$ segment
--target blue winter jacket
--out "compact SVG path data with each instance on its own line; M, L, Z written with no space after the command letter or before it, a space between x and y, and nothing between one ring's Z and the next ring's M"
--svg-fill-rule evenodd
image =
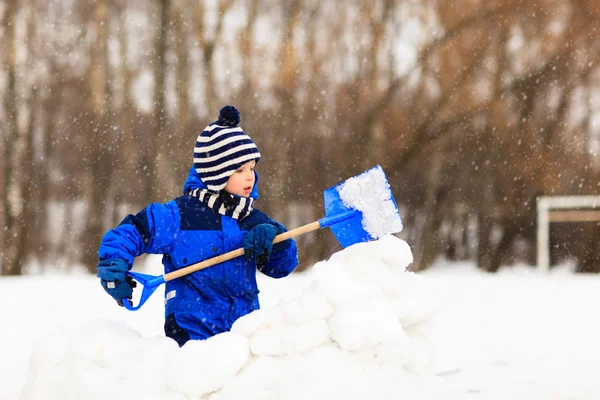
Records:
M164 255L162 260L166 274L176 270L242 247L244 234L257 224L274 222L265 213L255 209L241 221L218 214L193 197L186 194L189 190L206 187L192 167L184 187L184 195L164 204L153 203L135 215L128 215L117 228L110 230L104 235L99 251L100 260L118 258L127 260L130 270L136 257L144 253ZM165 288L165 334L173 338L181 345L190 339L205 339L216 334L227 331L238 318L259 308L256 274L257 267L254 261L248 262L243 256L168 282ZM297 265L297 246L291 239L274 245L272 256L267 264L260 267L260 271L273 278L281 278L291 273ZM251 196L257 198L258 176Z

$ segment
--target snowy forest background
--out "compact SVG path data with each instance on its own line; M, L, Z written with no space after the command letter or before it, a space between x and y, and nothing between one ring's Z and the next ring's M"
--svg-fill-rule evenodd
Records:
M536 200L537 195L600 194L600 60L599 10L595 0L346 0L342 1L282 0L0 0L0 227L0 275L28 274L32 265L81 266L95 271L97 246L104 231L152 201L164 202L181 194L198 132L215 119L221 106L233 103L242 113L241 125L261 148L259 208L292 228L323 217L322 191L377 164L384 168L406 225L401 235L410 245L416 258L412 269L425 269L439 257L454 260L471 260L488 272L518 262L535 263ZM592 222L552 226L552 261L574 258L580 271L600 271L599 224ZM302 265L310 265L340 247L329 232L318 232L298 238Z

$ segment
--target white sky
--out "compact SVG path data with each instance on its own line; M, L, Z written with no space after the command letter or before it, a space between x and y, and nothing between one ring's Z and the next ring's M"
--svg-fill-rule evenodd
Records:
M413 257L403 240L386 237L378 241L353 246L312 267L309 271L279 280L260 278L262 310L240 319L232 331L201 342L190 342L181 349L162 333L163 313L162 290L157 291L140 311L132 312L117 307L92 275L47 275L0 279L0 321L0 391L3 399L240 399L328 399L335 398L358 399L596 399L600 389L597 373L600 369L600 318L596 309L600 302L599 275L574 275L565 267L544 276L529 267L506 268L496 275L480 273L471 266L441 263L421 275L404 272ZM146 266L135 267L151 274L160 274L159 258L149 258Z

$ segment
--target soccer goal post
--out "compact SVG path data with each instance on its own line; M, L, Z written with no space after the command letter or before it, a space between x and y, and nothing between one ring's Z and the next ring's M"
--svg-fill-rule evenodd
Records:
M550 267L550 223L565 222L581 222L600 221L600 196L541 196L537 198L537 268L541 271L548 271Z

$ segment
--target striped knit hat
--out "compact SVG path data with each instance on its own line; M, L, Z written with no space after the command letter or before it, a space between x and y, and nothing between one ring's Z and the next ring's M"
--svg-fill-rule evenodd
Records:
M203 182L207 187L209 191L216 193L221 191L225 186L230 176L241 166L249 161L254 160L258 161L261 157L258 148L252 140L238 125L240 121L240 112L234 107L229 105L221 108L218 120L208 125L198 136L194 151L194 167Z

